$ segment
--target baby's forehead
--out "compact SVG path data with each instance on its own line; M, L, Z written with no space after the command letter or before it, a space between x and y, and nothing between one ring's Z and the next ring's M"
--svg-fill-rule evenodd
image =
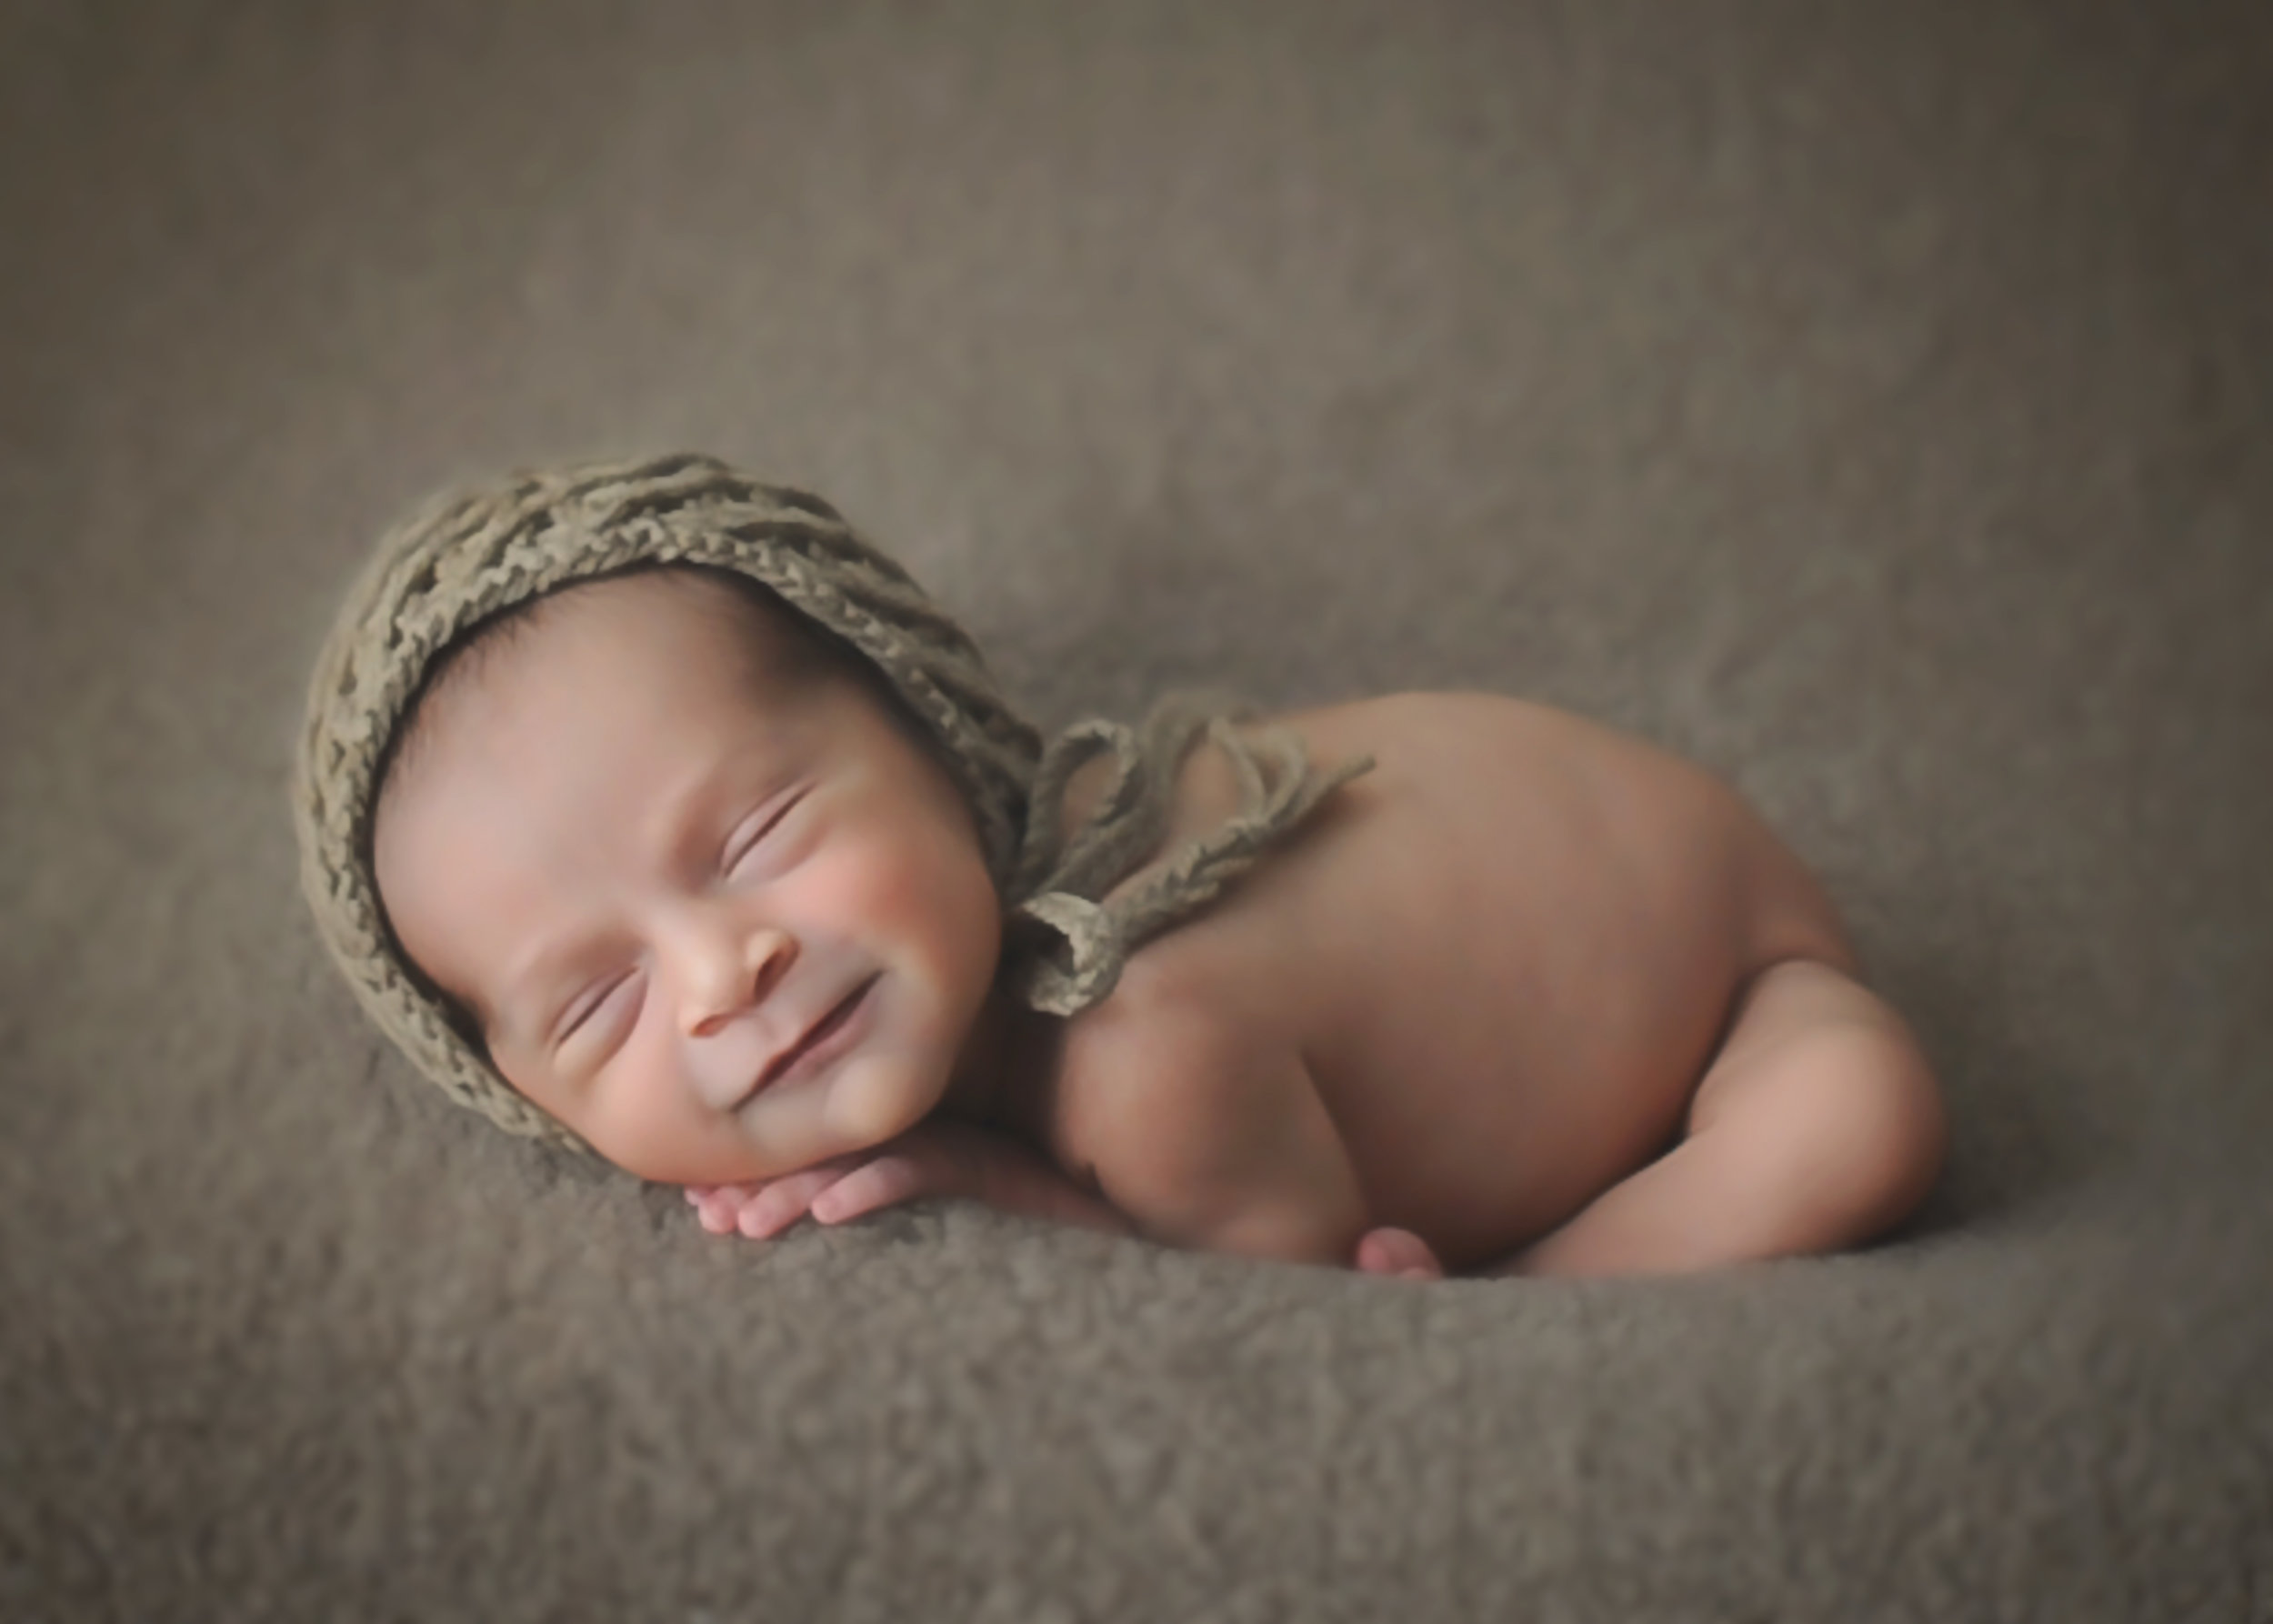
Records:
M646 700L677 709L698 693L716 703L782 705L812 691L822 662L806 644L796 616L754 582L743 590L720 572L683 566L638 570L580 582L527 601L476 626L432 661L398 727L376 787L377 806L385 807L405 782L426 777L435 756L460 759L496 735L585 692L626 705Z

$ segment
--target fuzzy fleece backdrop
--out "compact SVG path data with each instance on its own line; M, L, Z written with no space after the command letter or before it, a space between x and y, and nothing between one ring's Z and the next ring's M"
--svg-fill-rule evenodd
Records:
M2268 1620L2273 1599L2273 14L2260 4L1230 0L1125 5L15 0L0 25L0 1619L85 1619ZM324 623L375 532L436 483L521 463L689 446L831 496L967 622L1037 718L1131 712L1167 683L1219 682L1280 704L1407 687L1484 687L1560 702L1687 751L1736 781L1828 879L1879 982L1916 1018L1953 1097L1955 1160L1922 1222L1886 1248L1676 1283L1406 1285L1161 1251L938 1203L763 1247L706 1238L674 1196L565 1168L446 1106L360 1018L302 918L284 787L303 687Z

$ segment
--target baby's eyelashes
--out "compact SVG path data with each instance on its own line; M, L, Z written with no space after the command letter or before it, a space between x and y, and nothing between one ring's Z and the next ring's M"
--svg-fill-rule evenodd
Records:
M768 864L776 859L782 842L783 826L806 797L806 789L801 787L766 805L744 821L730 837L722 859L722 870L730 877L746 877L764 871Z
M634 969L596 984L570 1003L556 1028L555 1049L565 1048L580 1037L604 1036L609 1020L613 1019L613 1007L621 1002L623 994L639 980L639 973Z
M574 996L553 1027L556 1044L565 1041L581 1028L605 997L608 984L602 984Z

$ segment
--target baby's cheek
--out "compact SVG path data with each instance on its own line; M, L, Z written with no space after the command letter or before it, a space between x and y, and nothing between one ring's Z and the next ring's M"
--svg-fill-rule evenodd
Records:
M814 864L809 895L819 917L873 948L933 978L957 983L966 979L975 962L989 977L999 945L999 910L992 884L975 853L966 853L943 837L930 837L847 844L832 860Z
M707 1172L706 1154L713 1150L711 1125L704 1120L689 1088L647 1072L621 1068L583 1103L579 1121L571 1122L603 1157L626 1170L644 1178L666 1182L698 1181Z
M917 1087L907 1068L890 1065L879 1059L846 1067L829 1091L826 1112L831 1136L846 1150L871 1148L908 1130L925 1117L936 1100L931 1092Z

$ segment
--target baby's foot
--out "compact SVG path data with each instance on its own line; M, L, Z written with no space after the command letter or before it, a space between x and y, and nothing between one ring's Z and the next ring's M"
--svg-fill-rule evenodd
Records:
M1353 1265L1358 1271L1418 1280L1435 1280L1444 1278L1445 1270L1429 1245L1411 1230L1390 1227L1374 1228L1359 1239Z

